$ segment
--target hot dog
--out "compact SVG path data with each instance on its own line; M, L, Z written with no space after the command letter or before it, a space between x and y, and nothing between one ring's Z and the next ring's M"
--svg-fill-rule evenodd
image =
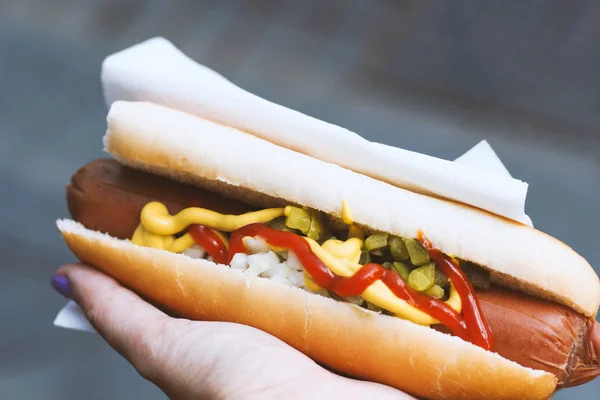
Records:
M220 196L188 185L184 185L165 178L128 168L111 159L98 159L79 169L71 179L71 183L67 188L67 202L72 217L90 229L109 233L115 237L123 239L131 238L140 222L139 218L142 207L152 201L161 201L167 208L171 214L175 214L187 207L203 207L229 214L238 214L256 209L247 204Z
M500 355L527 367L544 370L553 373L558 379L558 387L563 388L582 384L600 375L600 336L599 323L576 312L568 307L496 286L488 291L478 293L483 312L489 321L496 338L496 350Z
M600 374L600 333L599 324L564 306L493 285L489 290L477 290L483 313L492 328L496 343L495 352L526 367L548 371L558 377L558 387L566 387L585 383ZM140 223L139 216L144 205L158 200L168 206L170 214L175 214L190 206L204 207L228 214L237 214L255 210L252 206L194 187L181 184L155 175L125 167L113 159L99 159L85 165L74 174L67 188L67 201L72 217L88 228L102 232L124 239L130 238ZM439 324L436 329L450 333Z
M105 145L107 150L123 164L179 181L174 183L103 160L77 172L68 188L69 207L76 221L58 221L59 228L74 253L165 308L189 318L214 319L244 323L270 332L318 361L342 373L385 383L426 398L546 398L556 388L582 383L598 374L598 329L593 320L600 302L600 284L589 264L565 245L531 228L459 204L416 194L277 146L230 128L151 104L119 102L112 105ZM475 291L477 274L469 275L469 268L491 277L492 285L487 291ZM193 258L177 255L196 246ZM115 240L91 229L131 240ZM227 201L211 192L243 202ZM437 329L451 332L454 337L440 333ZM570 274L561 273L568 264Z

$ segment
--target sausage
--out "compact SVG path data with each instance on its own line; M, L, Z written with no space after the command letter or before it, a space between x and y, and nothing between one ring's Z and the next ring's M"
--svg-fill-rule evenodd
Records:
M557 377L559 389L582 384L600 375L600 324L596 321L586 317L565 306L493 285L489 290L477 292L484 315L491 327L495 342L495 351L502 356L527 367L548 371ZM100 159L91 162L80 169L74 174L67 188L68 207L73 218L88 228L104 232L123 239L130 238L138 225L140 212L144 205L151 201L162 201L172 214L191 206L205 207L223 213L238 214L254 210L249 205L194 187L181 184L168 179L128 168L111 159ZM438 330L447 333L446 327L434 326Z
M487 291L477 293L483 313L491 327L496 346L495 351L502 356L530 368L545 370L557 376L559 388L580 385L600 375L600 324L595 320L588 318L565 306L500 287L494 286Z
M211 192L195 187L178 183L172 180L129 168L112 159L97 159L80 168L71 178L71 182L66 188L68 207L72 218L90 229L100 231L121 239L131 238L140 221L140 212L144 205L151 201L162 201L172 215L185 208L193 206L208 208L218 212L230 214L241 214L255 209L242 202L226 198Z
M497 286L492 285L487 291L477 290L476 294L479 300L482 313L490 325L495 344L495 352L508 359L530 368L544 370L557 376L557 385L559 389L583 384L600 375L600 323L560 304ZM450 333L448 329L440 324L432 327L441 332Z

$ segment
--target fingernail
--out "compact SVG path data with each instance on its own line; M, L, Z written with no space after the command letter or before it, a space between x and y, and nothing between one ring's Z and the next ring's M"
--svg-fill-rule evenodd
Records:
M54 289L64 296L70 299L72 296L72 290L71 285L67 277L63 275L54 275L52 278L51 283Z

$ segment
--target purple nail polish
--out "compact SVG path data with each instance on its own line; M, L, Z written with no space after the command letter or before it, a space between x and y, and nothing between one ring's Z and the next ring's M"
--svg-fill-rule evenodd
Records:
M52 278L51 283L55 290L56 290L65 297L70 298L72 297L72 290L71 285L67 277L63 275L54 275Z

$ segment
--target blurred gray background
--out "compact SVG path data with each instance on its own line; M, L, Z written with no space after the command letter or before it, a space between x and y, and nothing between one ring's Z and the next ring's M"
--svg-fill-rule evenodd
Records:
M58 266L72 259L54 225L55 218L67 216L63 188L76 168L101 154L106 112L99 79L101 60L110 53L156 35L166 36L191 56L258 95L363 134L367 138L452 160L481 139L488 139L513 175L530 183L527 211L538 228L564 240L599 269L600 137L600 4L590 1L459 1L453 2L349 0L323 1L191 1L127 0L94 1L58 0L0 0L0 399L152 399L165 398L96 336L53 328L52 320L64 301L50 288L49 279ZM556 399L598 399L599 381L556 395Z

